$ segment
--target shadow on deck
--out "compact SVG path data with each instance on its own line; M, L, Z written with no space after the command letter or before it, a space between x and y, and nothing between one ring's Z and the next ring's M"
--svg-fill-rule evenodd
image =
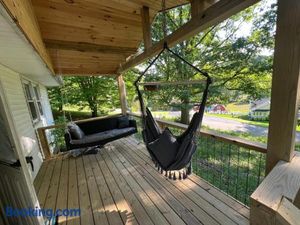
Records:
M35 181L35 187L42 208L63 209L81 208L81 217L59 217L59 224L79 224L83 225L106 224L157 224L161 225L168 224L206 224L210 225L219 224L249 224L249 209L237 201L212 186L196 175L191 175L187 180L168 180L155 169L143 144L131 137L109 143L99 154L79 157L75 159L61 156L44 162Z

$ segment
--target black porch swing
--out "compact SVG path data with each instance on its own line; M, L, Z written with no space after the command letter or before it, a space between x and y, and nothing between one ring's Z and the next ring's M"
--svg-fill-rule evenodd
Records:
M136 88L142 114L142 133L144 142L149 153L157 168L162 174L165 170L165 177L177 179L175 171L178 171L178 179L184 179L192 172L191 163L192 156L196 149L196 135L197 131L201 125L203 117L209 89L209 87L212 81L208 73L201 70L193 65L170 49L165 41L163 48L161 51L149 65L138 77L134 84ZM194 114L188 127L181 135L177 136L173 135L167 127L162 131L154 119L150 110L145 106L142 94L139 88L140 85L144 85L144 90L156 90L159 85L168 85L168 82L160 82L140 83L141 79L154 64L165 50L206 78L206 83L198 111ZM162 0L163 23L164 41L166 38L166 15L165 0ZM190 82L182 81L180 82L173 82L173 85L186 84Z
M209 85L213 82L207 72L205 72L199 69L171 50L165 42L163 49L150 64L140 75L134 83L138 94L142 115L142 124L143 128L142 132L144 141L151 157L159 171L162 173L165 171L165 176L171 179L177 179L175 171L178 171L178 179L185 179L191 172L191 158L196 149L196 133L201 125L203 117L209 89ZM143 85L145 90L156 90L160 83L161 82L140 83L140 81L149 69L149 68L153 66L157 60L166 49L167 51L191 67L197 72L206 78L205 87L199 109L193 116L188 128L179 136L174 136L168 128L166 128L162 131L154 119L150 110L145 106L142 94L139 88L140 85ZM175 85L189 83L187 82L174 82ZM163 83L163 85L167 85L167 83Z

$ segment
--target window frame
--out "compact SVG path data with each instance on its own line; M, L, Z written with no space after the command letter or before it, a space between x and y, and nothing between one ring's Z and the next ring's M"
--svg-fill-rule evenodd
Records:
M42 117L44 116L44 112L40 90L39 85L30 81L23 79L22 81L25 97L25 98L27 105L33 124L35 124L41 121ZM31 106L33 103L34 111L35 109L36 118L34 118L34 117ZM40 103L40 107L39 106Z
M39 112L40 116L44 116L44 111L42 103L42 97L41 99L40 89L38 85L32 84L32 88L34 93L34 95L36 102L37 108Z

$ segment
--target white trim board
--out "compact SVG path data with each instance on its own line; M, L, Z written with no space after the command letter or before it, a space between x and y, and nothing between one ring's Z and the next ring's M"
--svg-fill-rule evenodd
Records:
M60 77L52 74L43 61L30 44L16 25L7 14L7 13L0 3L0 64L1 64L21 74L23 74L27 77L44 85L45 86L58 86L62 84Z

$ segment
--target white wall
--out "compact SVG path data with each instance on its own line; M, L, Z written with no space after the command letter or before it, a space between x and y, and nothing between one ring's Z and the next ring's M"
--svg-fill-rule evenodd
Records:
M35 171L31 173L33 178L35 177L42 163L42 157L38 140L36 134L35 130L39 127L48 125L53 123L53 119L49 102L45 86L39 85L42 99L43 102L44 116L40 122L34 125L33 125L23 89L22 82L23 76L7 68L0 64L0 82L2 86L7 104L9 109L8 109L12 116L15 127L24 152L26 156L32 156L35 169ZM31 171L30 165L29 170Z

